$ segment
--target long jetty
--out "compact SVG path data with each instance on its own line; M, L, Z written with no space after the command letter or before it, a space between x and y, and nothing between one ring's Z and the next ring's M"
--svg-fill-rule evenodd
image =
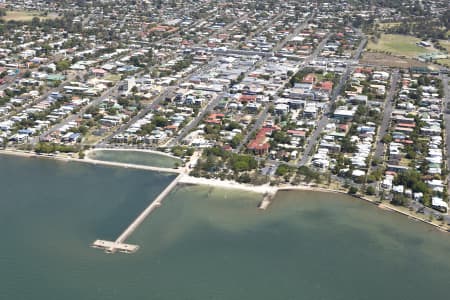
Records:
M102 249L107 253L114 253L118 251L125 253L134 253L139 249L139 245L126 244L125 241L141 224L155 209L161 206L162 202L167 195L173 190L180 180L183 175L180 174L164 189L144 211L130 224L118 238L114 241L97 240L93 242L92 247Z

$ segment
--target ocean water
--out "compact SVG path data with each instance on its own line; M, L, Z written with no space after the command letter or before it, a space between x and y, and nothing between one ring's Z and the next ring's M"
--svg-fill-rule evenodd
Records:
M90 158L105 161L122 162L120 163L136 164L159 167L172 168L174 167L176 163L181 164L181 160L168 156L155 153L141 151L123 150L98 150L92 151L89 155Z
M129 242L139 244L142 248L133 255L119 254L109 255L88 246L94 239L114 239L153 198L169 183L173 176L149 172L80 164L0 156L0 228L2 236L0 251L0 299L67 299L364 299L447 299L450 270L450 236L425 225L379 209L362 201L345 196L310 192L281 192L266 212L255 209L261 196L240 191L193 186L179 186L168 196L161 207L148 218L131 237Z

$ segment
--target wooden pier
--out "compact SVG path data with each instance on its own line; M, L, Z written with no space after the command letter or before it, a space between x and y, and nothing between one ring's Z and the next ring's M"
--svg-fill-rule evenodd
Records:
M139 248L139 246L130 244L120 243L110 241L102 240L95 240L91 246L93 248L103 249L106 253L114 253L117 251L124 253L132 253L136 252Z
M92 243L91 247L95 248L102 249L107 253L114 253L118 251L124 253L134 253L139 249L139 245L126 244L125 241L139 226L146 218L147 216L157 208L161 206L162 202L167 195L173 190L178 183L182 176L181 173L163 190L141 214L130 224L118 238L114 241L97 240Z

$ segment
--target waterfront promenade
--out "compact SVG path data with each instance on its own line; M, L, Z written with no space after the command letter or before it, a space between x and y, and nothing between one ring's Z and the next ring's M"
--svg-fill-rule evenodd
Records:
M152 171L170 173L175 173L179 174L183 173L183 170L181 169L168 168L149 166L141 165L125 163L115 162L103 161L92 159L86 158L81 160L75 159L75 161L79 162L95 164L96 165L101 165L117 167L128 168L145 170Z
M144 149L129 147L118 147L114 148L102 147L96 147L85 152L87 158L91 157L89 155L98 151L112 151L121 152L125 151L132 152L137 152L155 154L161 156L165 156L171 158L175 160L180 161L180 157L175 156L165 152L148 149Z

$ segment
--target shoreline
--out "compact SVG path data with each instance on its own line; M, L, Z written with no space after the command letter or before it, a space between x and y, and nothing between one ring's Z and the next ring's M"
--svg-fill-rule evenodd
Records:
M49 155L39 155L33 152L27 152L19 150L14 150L4 149L0 151L0 155L5 155L16 156L24 158L40 158L65 162L77 162L96 165L143 170L166 173L177 174L181 175L178 184L210 186L227 189L234 189L261 194L268 194L273 196L280 191L305 191L329 193L348 195L357 199L363 200L374 205L383 210L393 212L434 227L440 231L450 233L448 226L436 224L425 218L413 214L386 203L381 203L375 200L369 198L363 195L350 195L346 192L341 190L304 185L292 186L285 185L277 186L271 186L268 184L258 186L249 184L240 183L228 180L212 179L191 176L187 174L185 169L175 169L155 167L133 164L129 164L117 162L113 162L101 161L88 158L81 159L70 157L66 157L59 155L47 156Z
M396 207L391 204L387 203L381 203L377 206L381 209L402 215L407 217L413 220L422 222L423 223L430 225L436 228L440 231L447 232L445 233L450 233L450 229L449 226L442 225L436 224L432 222L426 218L423 218L419 216L411 214Z
M184 174L180 179L179 183L191 185L208 185L220 188L229 189L235 189L262 194L275 194L278 190L278 188L267 184L266 185L256 186L248 184L243 184L228 180L213 179L209 179L200 177L195 177Z
M71 157L67 157L60 155L53 155L37 154L33 152L28 152L17 150L0 150L0 154L20 157L25 158L37 158L41 159L54 160L64 162L75 162L87 164L98 165L102 165L106 166L123 168L128 169L132 169L152 171L166 173L178 174L183 173L182 169L167 168L147 166L143 165L131 164L116 162L102 161L88 158L80 159Z
M182 159L173 155L167 153L149 149L131 149L111 148L106 148L102 147L104 148L92 148L88 150L84 151L86 157L89 157L89 155L97 151L116 151L137 152L148 153L167 157L172 158L182 163Z

